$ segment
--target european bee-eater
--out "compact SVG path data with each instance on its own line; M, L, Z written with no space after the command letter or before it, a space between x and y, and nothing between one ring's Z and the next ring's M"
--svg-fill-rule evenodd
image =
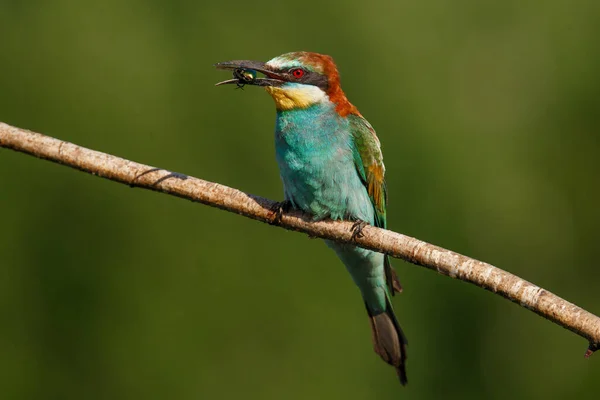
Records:
M276 108L275 147L286 203L314 216L315 221L325 218L351 220L386 228L386 206L387 196L384 175L385 170L379 141L371 125L348 100L341 88L338 70L331 56L308 52L294 52L279 56L265 63L254 61L229 61L216 64L217 68L234 70L234 79L219 83L262 86L274 99ZM345 265L362 294L369 318L375 352L385 361L395 367L401 383L406 385L407 379L405 366L407 340L393 311L391 296L402 289L386 255L347 244L326 241ZM256 78L256 72L264 74L266 78Z

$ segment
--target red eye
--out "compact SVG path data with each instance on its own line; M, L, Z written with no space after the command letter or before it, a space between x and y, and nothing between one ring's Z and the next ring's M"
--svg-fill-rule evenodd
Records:
M305 71L303 69L299 68L292 70L292 75L296 78L298 79L303 77L305 73Z

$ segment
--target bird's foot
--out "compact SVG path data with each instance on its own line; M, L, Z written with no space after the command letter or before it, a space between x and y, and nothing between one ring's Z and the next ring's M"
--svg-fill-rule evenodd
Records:
M283 214L291 210L292 206L292 202L288 200L284 200L276 203L270 208L271 215L270 217L271 219L269 223L272 224L280 224Z
M351 239L352 241L356 241L356 239L361 238L364 236L363 231L362 233L363 228L369 225L368 223L360 219L355 221L351 228L352 234Z

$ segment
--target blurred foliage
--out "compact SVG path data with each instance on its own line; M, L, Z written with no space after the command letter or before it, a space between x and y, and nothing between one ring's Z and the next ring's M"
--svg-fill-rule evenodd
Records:
M228 75L213 69L213 62L241 58L266 60L287 51L308 50L331 54L339 64L346 93L377 130L383 144L390 197L390 228L492 263L532 281L593 312L600 313L597 235L600 218L599 172L600 6L597 0L482 0L245 2L153 1L0 0L0 120L105 152L217 182L274 199L283 198L273 151L273 101L259 89L234 90L212 85ZM409 340L409 387L399 387L394 372L372 352L368 323L360 297L336 256L319 241L176 198L127 187L0 148L0 390L4 399L191 399L208 398L283 399L331 398L364 399L596 398L600 359L583 360L586 341L522 308L475 287L396 261L405 292L394 301Z

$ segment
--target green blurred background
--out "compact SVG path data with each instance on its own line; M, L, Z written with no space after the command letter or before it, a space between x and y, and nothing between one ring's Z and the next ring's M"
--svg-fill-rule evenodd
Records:
M346 94L375 127L384 147L389 192L389 226L393 229L495 264L599 314L597 238L600 221L599 169L600 5L597 0L422 1L267 2L0 0L0 120L111 154L217 182L272 199L283 198L273 148L274 107L268 95L253 87L243 91L212 84L229 76L211 65L230 58L267 60L286 51L307 50L331 54L339 65ZM585 340L489 292L399 261L394 262L406 291L394 299L398 314L409 338L409 387L401 388L392 369L373 354L368 323L360 297L340 262L320 241L173 197L124 186L0 148L0 390L3 399L319 399L558 398L597 399L600 359L584 360Z

